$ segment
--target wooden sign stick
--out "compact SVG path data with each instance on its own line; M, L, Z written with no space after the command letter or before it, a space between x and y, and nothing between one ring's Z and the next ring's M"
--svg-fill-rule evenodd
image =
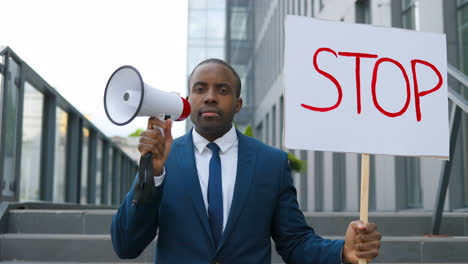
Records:
M368 205L369 195L368 197L369 191L369 161L370 157L369 154L362 154L361 159L361 184L360 207L360 220L366 224L368 223ZM367 260L365 259L359 259L359 264L367 264Z

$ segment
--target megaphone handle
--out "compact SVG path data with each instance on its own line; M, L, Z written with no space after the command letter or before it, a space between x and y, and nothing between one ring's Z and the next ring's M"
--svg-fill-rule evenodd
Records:
M146 203L150 201L153 195L153 191L155 186L154 180L152 159L154 155L150 152L140 158L139 171L137 182L134 187L134 192L133 203ZM166 120L172 117L165 115L161 115L157 117L161 120ZM161 127L157 126L153 126L153 129L158 129L164 137L164 131Z
M134 187L134 192L133 203L146 203L150 201L153 195L155 185L154 181L153 172L152 158L153 154L149 152L140 158L140 163L138 177L137 181Z

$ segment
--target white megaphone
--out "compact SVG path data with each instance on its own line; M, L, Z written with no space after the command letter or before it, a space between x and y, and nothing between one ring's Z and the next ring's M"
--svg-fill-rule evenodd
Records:
M111 76L107 83L104 96L104 105L106 114L110 121L115 124L121 126L129 123L137 116L153 116L162 119L167 116L174 120L179 121L186 119L189 115L191 110L189 102L185 99L176 94L162 91L143 82L141 75L134 67L126 65L118 68Z

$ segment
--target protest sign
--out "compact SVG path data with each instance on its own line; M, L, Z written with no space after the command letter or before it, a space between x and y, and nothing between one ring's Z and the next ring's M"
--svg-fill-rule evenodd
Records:
M285 144L286 148L299 149L412 156L433 156L448 159L449 147L449 133L447 87L447 67L445 34L424 33L401 29L328 21L296 16L287 16L286 27L284 76L285 84Z
M408 30L320 20L307 17L287 16L285 31L285 47L284 70L285 148L298 149L362 153L360 218L364 223L368 223L369 159L369 154L382 154L412 156L432 156L442 158L449 158L449 129L448 114L446 44L445 35L441 34L416 32ZM365 259L359 259L360 264L366 263Z

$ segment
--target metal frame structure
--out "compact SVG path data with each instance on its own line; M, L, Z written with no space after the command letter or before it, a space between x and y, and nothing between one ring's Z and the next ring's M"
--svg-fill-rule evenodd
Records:
M452 88L448 86L448 96L452 104L450 116L450 154L451 160L445 161L442 167L441 177L439 181L438 189L432 219L432 235L439 235L445 201L454 160L455 149L462 119L462 111L466 114L468 111L468 101L464 99L464 97L458 93ZM462 87L464 88L468 87L468 76L467 76L452 65L448 64L448 73L464 86Z
M117 205L131 185L134 176L129 174L137 171L138 164L122 151L119 146L103 133L71 104L43 79L9 47L3 46L0 49L0 57L3 57L3 64L0 62L0 74L4 75L3 81L0 85L1 99L0 119L1 124L0 131L0 201L19 201L21 174L21 162L24 96L25 82L29 83L43 95L43 101L41 135L40 159L39 201L53 201L54 196L55 164L56 129L57 121L56 115L58 106L68 114L65 174L65 202L80 204L81 186L81 171L83 144L83 127L87 128L90 133L90 144L88 156L87 187L87 204L94 204L96 200L96 175L97 169L101 169L101 204ZM3 195L5 157L6 131L12 125L10 120L5 117L8 104L15 104L15 123L14 158L14 195L9 197ZM11 83L10 63L11 60L19 65L19 76ZM97 144L98 140L102 141L102 155L101 164L97 165ZM7 102L12 89L18 89L17 102ZM114 175L109 175L109 162L112 162ZM109 159L109 154L112 150L112 160ZM127 171L118 171L123 167ZM10 87L13 82L15 87ZM125 176L129 179L121 179ZM116 180L119 184L113 184Z

